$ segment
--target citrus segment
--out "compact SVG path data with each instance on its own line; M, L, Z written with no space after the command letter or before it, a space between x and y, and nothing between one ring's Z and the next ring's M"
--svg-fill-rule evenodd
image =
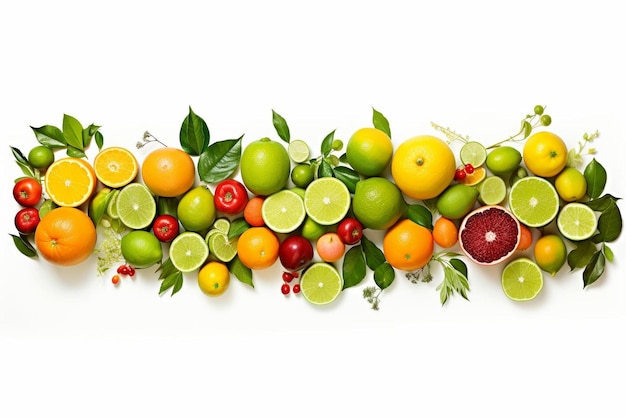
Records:
M47 169L44 179L44 184L46 192L52 201L54 201L58 206L73 207L79 206L87 201L92 195L95 190L97 183L97 179L93 167L84 159L72 157L67 157L54 161Z
M487 152L485 147L479 142L471 141L464 144L461 148L459 152L459 156L463 165L470 164L475 168L481 167L485 163L487 156Z
M557 222L557 226L561 234L568 239L574 241L580 241L590 238L596 232L597 226L597 218L595 212L589 207L582 203L573 202L565 205L561 210L558 216Z
M346 185L338 179L333 177L322 177L313 181L307 188L305 192L304 201L305 210L307 215L316 222L321 225L330 225L335 224L342 220L349 210L351 202L351 195Z
M112 219L118 219L119 217L117 210L117 198L119 194L120 189L112 189L111 192L111 196L106 209L106 214Z
M116 199L116 205L117 215L123 224L132 229L143 229L149 226L153 220L156 214L156 201L148 188L144 185L140 183L130 183L121 189Z
M169 250L169 256L174 266L181 272L191 272L200 268L204 263L208 257L209 253L209 248L203 237L199 234L195 232L185 231L178 235L171 243Z
M526 301L531 300L537 296L543 287L543 273L537 264L531 260L523 257L524 258L518 258L508 263L503 270L501 276L501 282L504 293L512 300L517 301Z
M305 270L300 279L300 284L302 293L305 299L313 304L319 305L323 305L331 303L338 297L342 290L343 286L343 279L337 269L328 263L322 262L318 262L313 264Z
M288 190L282 190L272 194L265 199L262 206L262 215L265 225L276 233L290 233L300 226L306 217L306 213L303 200L299 195L292 191Z
M552 221L557 215L559 208L559 197L553 185L545 179L534 176L528 176L520 179L512 185L509 195L509 206L513 213L519 221L530 227L541 227L546 225Z
M479 184L486 178L487 174L487 170L483 167L478 167L473 170L471 174L466 174L464 178L458 180L459 183L470 186L474 186Z
M133 181L137 176L139 169L138 163L134 155L127 149L120 147L109 147L98 152L94 159L93 165L96 176L101 183L112 188L119 188L124 186Z
M302 140L291 140L288 145L288 154L292 161L296 163L301 163L307 161L310 155L310 150L306 142Z

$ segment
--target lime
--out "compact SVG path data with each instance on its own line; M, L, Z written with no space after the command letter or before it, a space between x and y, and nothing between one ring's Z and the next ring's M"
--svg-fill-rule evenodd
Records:
M200 185L191 189L183 195L178 204L177 209L177 217L184 228L188 231L202 232L208 230L213 224L216 218L216 209L214 200L214 196L211 190L204 185Z
M561 234L568 239L574 241L580 241L590 238L596 232L597 226L597 218L595 212L585 204L576 202L571 202L562 207L557 219L557 227Z
M393 146L390 138L384 131L371 127L366 127L357 130L349 139L346 149L346 157L347 161L354 170L360 174L367 177L380 175L388 166L391 161L393 154Z
M152 266L161 261L163 255L161 243L154 234L143 230L133 230L123 236L121 240L121 253L127 263L136 268L147 268Z
M502 178L498 176L489 176L479 184L478 189L479 193L478 198L482 204L489 205L501 204L505 200L507 191L506 184Z
M296 187L292 188L289 189L289 190L295 193L303 200L304 200L305 190L304 188Z
M211 237L216 234L223 234L227 236L227 233L225 233L222 231L216 228L212 227L207 232L205 236L205 241L208 245Z
M301 233L302 236L311 241L315 241L324 234L327 230L326 226L321 225L313 220L313 219L307 216L304 221L302 226Z
M322 305L330 303L336 299L341 292L343 287L343 279L335 267L325 262L316 262L306 269L300 279L300 284L302 293L305 299L310 302L317 305Z
M459 155L461 160L464 165L471 164L475 169L481 166L485 163L487 156L487 152L485 147L480 143L475 141L471 141L466 143L461 147Z
M108 205L106 209L106 214L112 219L118 219L119 217L117 210L117 198L119 194L120 190L118 189L112 189L111 192L111 196Z
M302 140L291 140L288 145L288 154L291 159L296 163L301 163L307 161L310 155L310 150L306 142Z
M262 207L262 217L267 227L277 233L290 233L300 226L305 219L306 213L303 199L293 191L285 189L272 194L265 198Z
M314 177L314 171L313 167L309 164L305 163L300 163L293 168L291 172L291 179L293 183L296 187L305 188L313 181Z
M350 193L346 185L340 180L334 177L320 177L311 182L305 191L304 202L306 214L316 222L321 225L329 225L336 224L344 218L350 209L351 199Z
M402 215L406 212L407 207L400 190L395 184L386 178L380 177L371 177L357 182L353 202L353 210L355 216L365 228L377 230L382 230L387 229L397 222Z
M267 138L262 138L247 145L242 153L240 163L240 168L242 180L247 188L256 195L266 196L274 193L284 188L287 184L290 175L291 163L288 153L284 146L280 143Z
M152 222L156 214L156 202L154 197L148 188L142 183L133 182L123 187L116 196L116 206L117 214L124 225L132 229L143 229L149 226Z
M490 172L497 176L508 177L514 170L518 168L522 160L522 156L519 150L510 146L500 146L490 151L486 159L486 165Z
M209 253L209 248L204 238L198 233L190 231L185 231L180 234L171 242L169 250L169 256L175 268L182 272L191 272L200 268L204 263L208 257Z
M543 273L537 264L528 258L522 257L511 261L504 267L501 277L501 281L504 292L511 300L518 301L527 301L536 297L543 287Z
M543 178L534 176L529 176L521 179L514 183L510 190L509 197L509 207L518 220L527 226L532 227L541 227L546 225L556 218L559 208L559 197L554 187L550 182Z
M226 218L222 217L216 219L212 226L212 228L222 232L222 233L227 234L229 233L230 227L230 220Z
M230 262L237 254L237 238L229 239L227 235L218 231L217 233L212 233L208 239L209 252L218 260L224 262Z
M473 187L462 184L453 184L444 190L437 199L436 204L437 211L446 218L455 220L463 218L474 208L479 192Z
M40 170L44 170L54 162L54 152L49 148L43 145L38 145L31 149L28 155L28 161L31 166L35 168Z

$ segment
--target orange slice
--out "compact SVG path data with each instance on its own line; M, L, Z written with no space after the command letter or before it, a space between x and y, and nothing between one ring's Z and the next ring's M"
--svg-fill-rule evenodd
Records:
M100 151L94 159L94 168L96 176L101 183L112 188L120 188L128 184L134 180L138 174L139 166L135 156L127 149L120 147L110 147Z
M86 202L92 196L97 184L97 179L93 167L84 159L72 157L66 157L57 160L51 164L46 172L44 180L44 184L46 192L51 200L59 206L70 207L76 207Z
M467 174L463 179L458 181L458 182L469 186L473 186L478 184L483 181L486 177L487 172L484 167L476 167L471 174Z

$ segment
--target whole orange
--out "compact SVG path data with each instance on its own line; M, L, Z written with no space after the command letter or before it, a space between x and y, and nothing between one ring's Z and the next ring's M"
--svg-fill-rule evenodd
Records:
M441 216L435 222L433 226L433 237L436 244L443 248L449 248L453 246L457 243L458 239L458 229L456 225L452 220L445 217Z
M431 259L434 249L434 244L432 232L427 228L420 225L408 219L404 219L395 224L392 228L388 230L383 239L383 252L388 263L393 267L399 270L406 271L415 271L425 266Z
M275 263L278 258L279 250L279 240L276 234L265 226L259 227L252 227L244 231L239 237L237 244L237 250L239 258L244 265L253 270L259 270L269 268Z
M142 164L141 171L143 182L156 196L165 197L176 197L181 195L191 189L195 181L195 165L190 155L180 149L176 148L165 147L154 150L146 156Z
M406 196L419 200L427 200L438 196L453 181L456 168L456 163L454 154L446 142L434 136L420 135L406 140L397 147L391 162L391 174L395 183Z
M50 211L41 220L35 232L35 244L40 254L48 261L55 264L65 266L75 265L84 261L93 253L97 238L96 229L91 219L82 210L71 207L59 207Z

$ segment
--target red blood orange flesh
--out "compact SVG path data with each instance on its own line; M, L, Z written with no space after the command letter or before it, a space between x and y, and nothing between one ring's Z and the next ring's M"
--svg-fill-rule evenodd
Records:
M520 224L513 214L503 207L498 205L487 205L478 208L469 213L463 220L459 229L459 245L463 252L474 262L481 265L494 265L507 259L515 252L521 238L521 229Z

